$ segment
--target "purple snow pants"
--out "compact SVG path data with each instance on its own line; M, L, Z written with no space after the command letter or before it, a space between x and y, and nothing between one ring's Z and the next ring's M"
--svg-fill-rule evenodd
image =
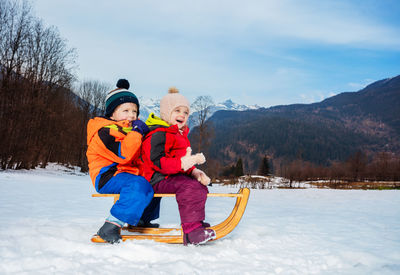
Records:
M154 192L157 193L169 193L176 194L176 200L178 204L179 211L182 224L198 223L205 219L205 205L207 197L208 189L207 187L203 185L195 179L187 175L181 174L176 174L178 175L173 175L161 181L153 186Z

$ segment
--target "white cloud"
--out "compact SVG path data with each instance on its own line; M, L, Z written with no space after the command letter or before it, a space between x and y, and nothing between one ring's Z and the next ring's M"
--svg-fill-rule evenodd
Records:
M49 0L35 0L40 9L56 7L65 14L85 20L84 28L91 25L102 27L97 29L99 33L112 30L117 35L148 37L158 37L166 44L169 40L180 39L198 42L205 39L204 43L222 43L231 42L255 45L261 41L273 43L277 39L297 39L312 42L347 45L354 47L398 47L400 43L400 33L397 27L387 26L368 15L360 13L359 1L326 1L310 0L306 1L286 0L251 0L247 1L221 0L186 1L180 0L160 1L85 1L75 0L53 3Z
M248 45L256 45L260 43L275 43L276 39L299 39L308 42L347 45L358 48L379 47L398 47L400 43L400 33L397 28L384 25L368 15L363 15L360 11L358 2L344 1L318 1L314 0L298 2L294 0L246 1L231 1L222 0L197 2L187 1L150 1L132 2L127 8L124 14L116 19L121 23L131 27L149 29L152 36L155 28L158 32L197 41L204 39L209 40L216 40L221 43L227 42ZM131 11L132 16L128 16Z
M120 1L71 0L67 1L35 0L34 4L38 14L46 23L58 26L62 36L68 39L70 45L78 49L80 70L79 77L97 79L113 84L120 77L128 78L139 93L144 96L155 97L162 95L170 85L175 85L192 98L200 94L213 94L217 101L229 98L248 101L242 103L266 105L284 104L301 100L300 93L307 95L309 89L325 89L326 87L310 87L310 75L306 63L302 69L295 66L303 61L303 57L288 53L287 49L306 47L313 45L344 46L352 48L400 48L400 31L360 12L358 2L344 1L326 1L308 0L299 2L294 0L236 1L221 0L187 1L182 0L158 1ZM309 102L322 97L307 97Z
M330 92L328 95L328 97L331 97L337 95L337 93Z
M363 79L365 80L359 83L353 82L348 83L348 85L351 89L355 90L359 90L364 88L369 84L370 84L375 81L377 80L369 79Z
M318 91L310 91L312 92L305 93L301 93L299 96L299 100L296 101L299 103L303 103L307 104L312 103L319 101L321 101L325 98L327 98L322 95L322 93Z

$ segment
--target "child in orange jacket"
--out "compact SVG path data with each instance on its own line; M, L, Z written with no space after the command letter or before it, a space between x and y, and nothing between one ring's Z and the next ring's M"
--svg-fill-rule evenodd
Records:
M142 138L149 130L146 124L138 119L139 111L139 103L137 97L133 93L129 91L129 82L126 80L120 80L116 83L118 88L110 92L106 98L106 108L105 117L96 117L88 122L87 132L88 130L87 141L88 147L87 154L90 175L93 184L97 192L104 193L120 194L120 199L111 207L110 214L103 226L99 229L98 234L101 238L110 243L120 242L121 238L120 231L124 224L137 225L144 210L152 199L154 192L152 187L146 179L140 175L141 171L140 167L142 163L139 158L142 142Z

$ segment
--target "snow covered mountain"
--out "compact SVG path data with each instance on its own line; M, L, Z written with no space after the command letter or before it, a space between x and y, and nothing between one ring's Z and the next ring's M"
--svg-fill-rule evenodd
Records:
M214 112L220 110L232 110L236 111L253 110L261 108L261 106L255 105L242 105L235 103L230 99L227 100L221 103L219 103L215 105L214 106L215 109Z
M140 107L140 113L139 117L143 120L146 120L150 113L153 112L157 115L159 115L160 105L160 99L148 99L143 97L139 97ZM238 111L253 110L261 108L261 106L255 105L241 105L234 102L230 99L229 99L221 103L218 103L212 106L210 115L208 116L211 117L216 111L223 110L229 110ZM191 128L196 125L191 125L190 124ZM195 116L195 113L190 114Z
M139 118L144 121L148 118L149 114L153 112L154 113L158 116L159 115L160 105L160 99L150 99L139 96L140 110Z

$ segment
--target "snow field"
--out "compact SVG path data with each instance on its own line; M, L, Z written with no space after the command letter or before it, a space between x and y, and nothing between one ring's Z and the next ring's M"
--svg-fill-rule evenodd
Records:
M289 189L251 190L250 198L244 217L235 230L225 238L200 247L165 244L148 241L128 241L118 245L96 244L90 242L90 238L103 223L112 204L112 198L91 198L94 189L87 175L73 175L55 166L46 169L39 169L32 171L0 171L0 218L2 222L0 229L0 274L117 274L121 273L136 274L346 274L400 274L400 191L384 191L305 189L297 190ZM212 224L219 223L228 216L236 201L232 198L208 198L206 209L207 220ZM161 216L158 222L164 227L179 226L179 215L174 198L163 198ZM212 186L209 192L237 192L238 188Z

